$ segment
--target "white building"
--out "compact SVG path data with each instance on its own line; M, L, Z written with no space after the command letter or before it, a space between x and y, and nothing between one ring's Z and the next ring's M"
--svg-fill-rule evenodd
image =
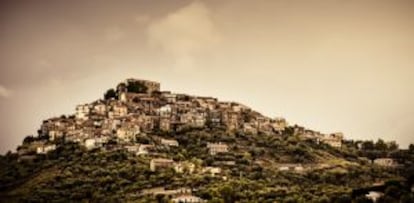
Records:
M49 144L51 145L46 145L38 146L36 149L36 153L39 154L45 154L56 149L56 145L54 144Z
M397 162L394 159L390 158L378 158L374 160L374 164L376 164L380 166L389 167L393 167L397 166Z
M145 155L149 153L149 149L152 148L154 148L154 145L148 144L140 144L138 150L139 151L135 154L140 155Z
M213 167L207 166L209 167L205 167L202 169L202 173L208 173L212 176L216 176L216 175L221 173L222 172L221 168L217 167Z
M333 147L340 148L342 146L343 134L341 133L331 133L333 134L324 135L321 139L322 142L327 144Z
M118 129L117 128L116 134L118 139L122 141L126 141L127 142L135 140L135 136L140 133L140 129L139 126L130 126L132 127L124 126L126 127L122 127Z
M95 105L94 108L94 112L100 115L105 115L106 113L106 109L107 111L106 105L102 103L99 103Z
M150 161L150 169L151 171L155 171L160 168L166 168L173 167L174 165L174 161L171 159L159 158L155 158Z
M59 130L51 130L48 132L49 138L50 141L54 141L55 139L63 136L63 131Z
M221 153L228 152L228 146L227 144L219 143L208 143L207 145L207 149L208 148L211 155L216 155L217 153Z
M162 92L163 97L167 100L168 103L175 103L177 100L177 95L170 92Z
M157 110L157 111L159 115L159 116L163 117L167 117L171 116L172 109L170 105L166 105L164 106L163 106Z
M299 173L305 171L305 168L300 164L281 164L278 166L278 170L281 171L293 171Z
M190 162L180 162L175 164L174 165L174 170L178 173L182 173L186 172L190 173L190 174L194 172L195 168L195 164L194 164Z
M201 127L205 126L206 120L206 116L204 114L198 113L194 115L193 118L193 123L194 127Z
M187 194L182 194L184 195L180 195L172 199L171 201L175 203L198 203L207 202L207 201L200 198L199 197Z
M77 105L76 107L76 111L75 115L77 119L82 120L87 120L89 117L90 112L90 108L89 104L86 104L82 105Z
M244 123L243 126L243 132L249 134L257 134L258 131L257 130L252 124L248 123Z
M178 141L173 139L165 139L161 138L161 144L167 146L173 146L178 147L179 145Z
M114 118L123 117L127 115L128 113L128 108L126 106L118 104L116 104L112 107L112 111L109 112L108 115L109 118Z
M128 152L137 153L139 150L139 145L127 145L129 146L124 146L124 147Z
M374 191L370 191L369 193L365 195L368 199L372 200L374 203L378 201L377 200L383 196L383 193Z
M285 129L288 125L287 121L283 118L279 118L281 117L277 118L276 118L271 121L271 125L275 131L281 131L285 130Z
M97 147L97 143L95 138L88 138L90 139L86 139L84 142L85 147L89 150L93 149Z

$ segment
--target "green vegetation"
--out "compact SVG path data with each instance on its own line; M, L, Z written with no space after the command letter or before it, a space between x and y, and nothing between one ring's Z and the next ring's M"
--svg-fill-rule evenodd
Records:
M348 145L339 150L326 145L319 145L311 141L302 141L287 131L282 135L246 135L242 133L229 134L219 129L186 129L177 133L159 133L155 136L178 140L180 147L156 147L155 151L158 155L171 158L176 161L188 161L196 164L197 168L208 166L218 166L224 171L218 176L200 173L178 173L171 169L164 169L154 172L149 170L150 155L137 156L124 150L87 150L74 143L61 143L56 150L44 155L38 155L32 160L20 160L16 154L10 153L0 157L1 199L8 200L41 202L49 200L62 201L81 201L92 200L96 202L130 201L147 202L165 201L170 198L160 195L140 195L141 190L160 186L171 189L182 187L194 188L194 194L211 202L348 202L365 202L369 201L362 195L353 195L353 189L372 187L373 183L380 181L387 182L381 201L388 202L398 201L409 202L413 200L413 194L409 192L406 182L413 173L406 167L401 170L380 167L359 161L358 156L359 151ZM206 146L208 142L220 142L229 144L230 151L216 156L210 155ZM298 163L313 169L300 172L279 170L277 164ZM136 142L157 144L152 135L140 135ZM414 154L409 152L405 157L413 161ZM225 165L225 161L234 161L235 165ZM27 138L26 145L31 142L33 138Z
M112 88L106 91L104 95L104 99L106 100L113 99L118 99L120 91L126 91L132 93L147 93L148 88L145 85L138 81L134 81L136 82L128 82L127 84L123 83L118 84L117 89L118 90L115 90Z
M117 94L115 90L113 89L109 89L109 91L108 89L104 95L104 99L107 100L112 98L117 99Z
M136 82L128 82L127 86L126 87L128 92L135 93L147 93L147 86L146 86L140 82L138 81L134 81Z

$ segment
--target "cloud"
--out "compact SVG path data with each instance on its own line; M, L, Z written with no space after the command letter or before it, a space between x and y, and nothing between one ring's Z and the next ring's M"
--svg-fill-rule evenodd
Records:
M201 1L195 1L190 4L170 14L163 18L153 22L148 27L147 33L150 46L161 49L173 59L177 68L182 69L191 69L193 66L196 59L196 54L211 50L217 44L219 37L218 31L211 17L211 12Z
M125 34L119 27L113 26L115 27L108 27L105 32L105 38L107 41L114 42L121 40L125 35Z
M139 15L135 17L134 16L134 20L138 23L142 24L146 23L150 21L150 16L146 15Z
M10 90L5 87L1 85L0 86L0 98L9 98L11 95L11 90Z

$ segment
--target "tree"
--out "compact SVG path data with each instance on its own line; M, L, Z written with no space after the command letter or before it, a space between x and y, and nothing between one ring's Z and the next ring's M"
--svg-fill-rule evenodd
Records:
M31 135L29 135L25 137L23 141L23 143L27 144L32 142L37 140L36 139L36 138Z
M128 92L137 93L146 93L148 88L143 84L139 82L129 82L127 86L127 90Z
M388 144L388 150L392 151L397 150L398 150L399 147L398 144L394 141L390 142Z
M381 153L377 151L371 150L366 152L365 151L365 156L372 161L380 157L381 157Z
M355 199L355 203L373 203L373 201L364 196L359 196Z
M362 149L365 150L374 150L374 146L375 148L373 141L364 141L362 144Z
M378 140L375 145L375 148L376 150L385 151L388 149L387 144L383 141L385 140L379 139Z
M232 187L228 186L230 185L226 185L219 189L222 199L223 199L225 203L230 203L235 202L235 192Z
M400 202L403 203L409 203L414 202L414 200L413 196L408 193L403 194L400 198Z
M409 152L413 154L414 154L414 144L410 144L408 150L409 148Z
M339 196L338 198L336 198L334 202L337 203L348 203L352 201L351 197L348 195L343 195Z
M116 100L117 95L114 89L110 88L112 89L107 90L107 91L104 95L104 99L107 100L113 98L115 98Z
M323 195L317 199L317 202L322 203L326 203L330 202L329 198L325 195Z
M397 186L393 185L389 186L388 186L385 191L385 195L388 196L395 198L398 198L400 195L400 190Z

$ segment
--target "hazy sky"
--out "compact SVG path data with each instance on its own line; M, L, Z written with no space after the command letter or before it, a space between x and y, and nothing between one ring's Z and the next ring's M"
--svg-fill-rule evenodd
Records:
M177 1L0 1L0 152L13 151L26 135L35 134L42 120L50 117L73 113L76 104L90 102L101 97L104 91L126 78L131 77L161 81L163 90L209 96L215 96L222 100L239 101L270 117L283 116L292 124L296 123L324 133L342 131L347 138L396 140L403 148L414 141L414 1L386 0L294 0L244 1L240 0Z

